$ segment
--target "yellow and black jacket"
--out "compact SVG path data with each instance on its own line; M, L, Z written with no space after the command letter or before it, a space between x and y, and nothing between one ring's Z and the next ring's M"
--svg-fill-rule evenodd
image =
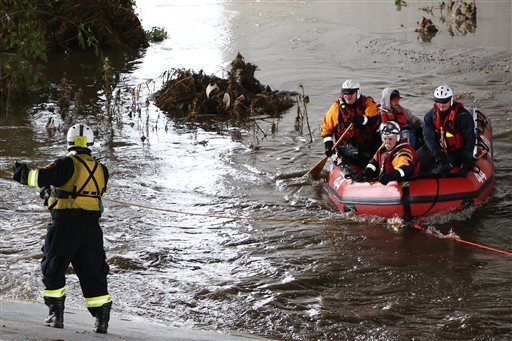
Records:
M108 176L108 169L88 153L83 152L74 154L70 153L65 157L57 160L42 168L31 170L28 177L28 185L34 187L51 187L50 197L48 199L48 209L53 210L80 209L88 211L102 211L101 197L106 191Z
M419 162L415 150L407 142L399 142L392 150L388 151L382 146L375 154L373 158L367 166L370 169L380 175L391 171L396 170L400 173L401 178L419 173Z

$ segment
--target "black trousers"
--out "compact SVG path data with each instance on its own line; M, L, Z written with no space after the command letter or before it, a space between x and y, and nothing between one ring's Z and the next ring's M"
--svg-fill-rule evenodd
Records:
M78 209L71 210L51 210L52 222L48 225L45 242L42 249L44 256L41 262L43 281L46 290L55 290L65 287L65 274L70 262L79 279L84 298L108 295L107 282L107 275L109 270L103 245L103 234L99 224L100 213Z

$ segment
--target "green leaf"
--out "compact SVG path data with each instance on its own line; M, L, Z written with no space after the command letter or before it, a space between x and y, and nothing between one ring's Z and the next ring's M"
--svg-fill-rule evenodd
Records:
M78 41L79 45L82 49L85 49L85 43L84 38L82 32L82 28L79 28L77 36Z

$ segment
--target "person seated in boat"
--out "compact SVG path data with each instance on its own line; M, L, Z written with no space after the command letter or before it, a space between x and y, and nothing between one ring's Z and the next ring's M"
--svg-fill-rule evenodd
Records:
M415 150L406 140L401 138L401 133L399 124L393 120L382 123L381 132L382 145L377 151L362 173L356 174L349 176L355 181L372 181L376 179L385 186L391 181L402 181L408 179L419 172L419 162Z
M411 110L405 108L400 105L400 93L397 89L388 87L382 90L382 96L378 113L379 113L380 119L382 123L389 121L396 121L400 126L402 138L405 138L416 150L421 146L423 125L422 120L412 114Z
M457 175L464 175L473 169L474 163L474 159L473 152L476 140L475 127L473 116L460 102L454 101L452 89L448 85L443 85L436 88L434 92L434 105L424 116L423 134L425 145L418 152L418 156L421 162L421 170L427 172L431 169L432 176L441 177L451 173Z
M379 123L378 108L373 98L362 94L359 82L349 79L342 84L341 91L341 95L336 102L332 104L323 119L321 134L325 148L325 154L330 157L336 152L341 159L342 164L348 166L353 164L362 168L366 165L373 154L380 144L377 128ZM333 150L334 142L343 136L343 140L338 144L335 151Z

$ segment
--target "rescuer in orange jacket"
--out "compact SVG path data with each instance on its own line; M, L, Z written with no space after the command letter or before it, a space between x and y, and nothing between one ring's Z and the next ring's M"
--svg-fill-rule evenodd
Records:
M454 101L452 89L446 85L442 85L435 89L434 94L434 105L424 116L423 136L426 144L418 151L418 155L421 161L422 170L429 170L433 164L432 175L437 176L443 176L449 173L455 167L459 167L457 175L464 175L473 169L474 163L474 147L476 142L475 123L472 114L459 102Z
M379 182L385 185L391 181L400 181L408 179L412 175L419 173L419 162L415 150L405 139L401 139L399 123L392 121L388 121L382 124L381 132L382 144L366 167L362 174L355 174L350 177L355 181L372 180L377 177Z
M342 84L341 95L335 103L333 103L323 118L321 135L325 146L325 154L330 157L335 153L332 149L336 140L345 133L343 141L337 145L336 152L338 156L342 158L342 163L346 165L355 164L362 168L366 165L380 143L378 135L376 131L379 123L379 117L377 114L377 106L372 97L362 95L359 83L353 80L349 79ZM352 123L350 130L345 132Z
M86 124L76 124L69 129L67 135L68 155L56 160L45 167L29 170L26 164L16 162L13 179L29 187L42 188L41 195L46 195L45 203L50 211L52 220L48 226L43 249L44 256L41 261L44 288L43 295L45 303L49 308L49 315L45 322L48 327L64 328L64 304L66 296L66 282L65 275L70 262L79 279L86 305L90 313L96 318L94 330L98 333L107 333L112 303L107 288L107 275L109 270L103 245L103 234L98 221L103 210L101 197L105 192L109 175L106 167L91 156L90 146L94 144L94 134Z

